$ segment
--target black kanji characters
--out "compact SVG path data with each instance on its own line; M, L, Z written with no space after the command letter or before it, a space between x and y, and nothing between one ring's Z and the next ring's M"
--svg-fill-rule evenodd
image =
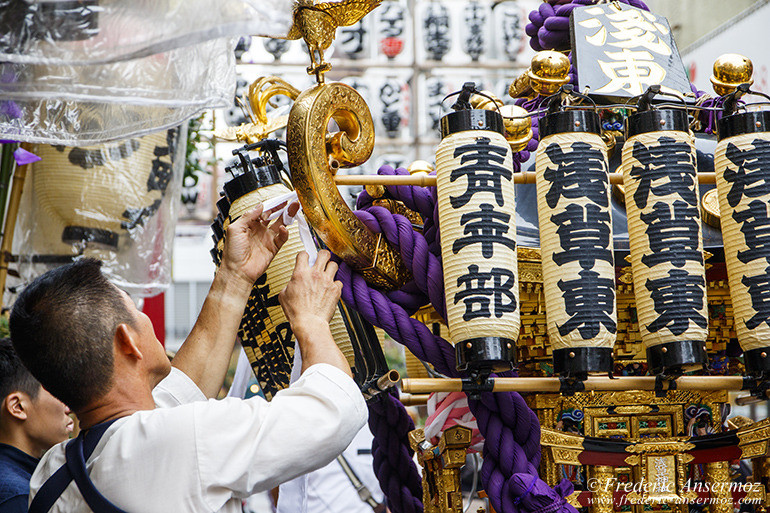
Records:
M564 336L577 329L583 339L587 340L596 337L600 332L602 325L609 333L616 333L617 327L612 315L615 308L615 286L614 279L608 278L601 278L598 272L584 268L579 274L580 278L572 280L558 280L558 287L562 290L565 303L565 311L570 317L567 321L558 327L560 335Z
M459 196L449 198L452 208L458 208L467 204L475 193L482 192L489 192L493 193L498 206L504 206L502 187L502 180L512 181L513 170L502 165L509 150L505 147L493 145L488 137L479 137L472 143L459 146L455 148L453 156L460 159L462 166L452 170L450 176L452 183L463 176L467 177L467 190Z
M492 257L494 252L494 244L500 244L513 250L517 249L515 241L506 236L509 230L510 215L503 212L495 212L491 204L486 203L479 205L479 211L464 213L460 221L464 228L464 233L468 236L456 239L453 245L453 253L457 254L462 248L472 244L481 244L483 257L488 259Z
M462 319L466 321L479 318L501 317L506 313L516 312L517 302L514 287L518 286L512 270L494 267L488 272L480 272L478 265L472 264L467 267L468 272L457 279L458 292L454 295L454 304L462 302L465 307L465 311Z

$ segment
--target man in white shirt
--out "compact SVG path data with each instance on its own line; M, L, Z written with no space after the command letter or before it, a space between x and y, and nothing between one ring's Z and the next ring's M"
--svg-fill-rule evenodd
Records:
M366 407L345 359L333 341L328 323L339 299L342 284L333 280L337 267L324 250L311 267L306 253L300 253L292 279L279 298L300 347L303 373L299 380L268 403L261 398L212 400L222 384L243 310L253 285L289 236L280 219L269 227L260 207L229 225L222 262L193 330L177 354L171 367L146 315L138 311L129 297L106 280L97 261L87 259L50 271L33 282L18 297L10 318L11 336L17 352L35 377L77 414L82 429L97 433L113 420L85 462L85 469L97 491L115 508L104 511L151 512L239 512L241 499L329 463L347 446L366 420ZM73 513L93 511L85 502L79 483L70 482L62 492L52 495L44 483L64 465L70 465L70 455L60 443L45 454L30 481L31 512L42 486L40 504L54 497L52 505L40 510ZM86 431L85 448L90 442Z

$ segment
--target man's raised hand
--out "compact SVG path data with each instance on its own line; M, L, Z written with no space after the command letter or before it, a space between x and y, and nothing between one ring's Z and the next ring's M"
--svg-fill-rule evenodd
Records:
M273 258L288 239L288 230L284 225L282 215L270 225L267 219L272 213L284 208L285 203L264 212L262 204L244 215L228 226L220 269L224 269L234 277L240 278L251 286L266 270ZM295 202L289 205L289 216L295 215L299 208L299 204Z

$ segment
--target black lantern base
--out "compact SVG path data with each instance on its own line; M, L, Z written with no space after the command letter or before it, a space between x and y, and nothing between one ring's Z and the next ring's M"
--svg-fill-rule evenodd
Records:
M553 350L554 373L566 377L573 377L579 379L585 379L589 373L611 373L613 369L613 352L611 348L589 347L577 347L573 348Z
M675 375L694 370L703 368L707 363L707 355L704 341L677 341L658 345L647 348L647 359L650 374L661 375Z
M70 244L85 243L97 243L115 249L118 247L119 235L112 231L103 229L77 226L66 226L62 232L62 242Z
M744 361L747 375L770 375L770 347L767 347L750 350L744 352Z
M457 369L463 371L477 372L484 375L494 372L500 372L512 369L515 363L515 340L499 337L481 337L462 341L455 345Z

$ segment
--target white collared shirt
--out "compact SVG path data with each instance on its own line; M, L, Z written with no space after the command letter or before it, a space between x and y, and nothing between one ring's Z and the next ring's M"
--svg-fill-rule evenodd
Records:
M107 431L87 462L87 469L96 488L116 506L130 513L211 512L240 513L242 499L327 464L346 448L367 419L367 409L361 393L352 379L340 370L328 364L315 364L305 371L297 382L277 394L270 403L261 398L208 400L185 374L176 369L152 391L158 409L138 412L115 422ZM55 446L46 453L32 476L30 487L30 500L46 479L65 463L65 442ZM90 513L73 481L50 511L62 513Z

